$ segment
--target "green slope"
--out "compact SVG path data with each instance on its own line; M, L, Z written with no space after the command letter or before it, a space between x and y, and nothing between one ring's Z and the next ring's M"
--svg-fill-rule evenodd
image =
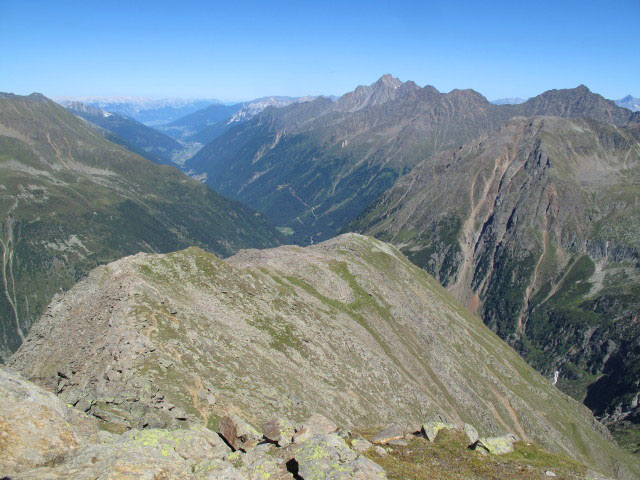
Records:
M68 288L95 266L140 251L163 252L196 245L223 256L231 254L240 248L271 246L280 243L281 235L257 214L235 202L226 199L171 167L156 165L106 140L85 122L39 94L24 97L2 94L0 98L0 237L2 250L0 310L0 359L16 348L55 293Z

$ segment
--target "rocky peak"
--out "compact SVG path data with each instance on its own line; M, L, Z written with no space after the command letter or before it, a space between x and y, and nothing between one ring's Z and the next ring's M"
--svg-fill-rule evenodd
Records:
M406 95L407 92L415 90L419 88L416 84L412 82L403 89L404 83L398 79L389 74L385 74L375 82L368 86L358 86L355 90L344 95L337 100L335 107L336 110L343 111L354 112L370 106L379 105L395 100L399 94Z

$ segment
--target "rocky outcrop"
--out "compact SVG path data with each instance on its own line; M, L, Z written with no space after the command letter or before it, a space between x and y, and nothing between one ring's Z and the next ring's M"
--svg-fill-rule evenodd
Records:
M476 444L476 449L483 450L491 454L500 455L512 452L514 449L514 443L518 441L518 439L513 433L501 436L484 438L485 437L479 439Z
M297 465L297 473L303 480L318 480L331 479L340 480L344 479L383 480L387 478L383 469L374 462L350 449L342 439L336 435L330 434L319 434L302 443L294 452L294 459Z
M237 415L231 415L222 417L219 424L222 437L226 440L233 449L246 451L247 448L255 447L262 439L263 435L252 426Z
M81 412L64 404L57 396L40 388L25 380L19 375L5 368L0 368L0 452L0 474L6 472L18 472L50 462L84 444L97 441L98 437L97 422L94 418L86 416Z

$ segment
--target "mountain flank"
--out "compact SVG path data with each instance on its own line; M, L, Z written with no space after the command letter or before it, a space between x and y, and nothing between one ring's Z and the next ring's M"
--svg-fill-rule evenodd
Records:
M108 112L104 110L78 102L72 102L65 106L72 113L110 132L116 136L106 138L109 140L119 144L147 158L155 163L161 164L174 165L184 161L185 149L180 143L168 136L135 120L120 114Z
M256 213L219 195L171 167L157 165L107 140L86 122L38 93L26 97L0 93L0 246L2 250L0 310L0 358L4 358L18 347L32 325L55 294L69 288L95 266L141 251L164 252L194 245L223 256L231 255L239 248L273 246L280 242L281 236Z
M483 318L485 323L519 350L530 363L550 378L558 371L558 386L593 409L597 415L609 422L638 417L639 331L637 316L640 299L638 262L640 255L638 188L640 184L640 131L591 120L541 117L512 119L499 132L429 158L397 182L351 225L353 229L396 244L413 262L433 274L447 289Z
M402 82L390 75L385 75L372 85L359 87L334 101L322 98L277 109L267 109L248 122L233 126L213 140L186 163L188 167L207 176L207 184L217 191L241 201L263 213L269 220L290 235L290 240L299 244L308 244L331 237L359 214L402 175L430 156L461 145L469 140L494 133L510 118L517 116L552 115L571 118L588 117L620 126L640 123L638 114L622 108L581 86L575 89L551 90L517 105L494 105L474 90L454 90L448 93L440 93L432 86L420 87L413 82Z
M306 249L291 246L265 250L246 250L224 261L195 247L169 254L137 254L97 268L65 294L55 299L8 364L36 383L57 392L62 400L100 420L101 426L117 434L131 428L174 428L196 423L224 433L229 426L227 417L240 416L255 426L282 416L297 424L316 412L349 429L395 424L409 432L429 418L474 425L482 438L511 434L621 478L633 478L639 473L636 461L615 447L607 431L584 406L560 392L441 287L431 276L408 261L396 248L365 236L347 234ZM239 442L251 441L253 431L236 423Z

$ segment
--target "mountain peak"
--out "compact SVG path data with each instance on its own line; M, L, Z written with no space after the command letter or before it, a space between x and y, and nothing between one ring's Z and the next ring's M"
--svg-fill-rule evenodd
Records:
M49 100L46 96L40 93L36 92L34 92L28 96L29 99L35 102L48 102Z
M404 83L397 78L392 76L392 75L388 73L381 76L375 83L370 86L372 87L381 86L398 88Z

